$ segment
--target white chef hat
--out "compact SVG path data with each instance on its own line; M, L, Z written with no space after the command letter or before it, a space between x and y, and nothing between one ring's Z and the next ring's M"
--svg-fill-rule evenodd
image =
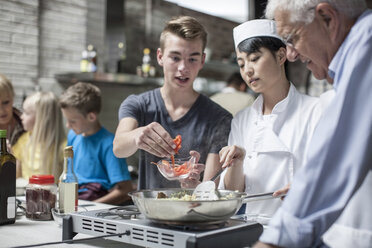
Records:
M236 47L243 41L249 38L258 37L273 37L282 40L282 38L277 34L276 30L275 21L266 19L254 19L256 20L251 20L243 23L233 29L233 34L235 46Z

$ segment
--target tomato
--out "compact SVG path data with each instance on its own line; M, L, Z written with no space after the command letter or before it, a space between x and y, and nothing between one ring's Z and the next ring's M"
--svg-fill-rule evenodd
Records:
M182 140L181 135L177 135L173 140L176 145L176 148L174 149L175 153L179 153L178 152L181 147ZM174 158L173 154L171 157L173 168L175 164Z
M189 170L187 167L187 162L185 162L185 163L181 165L174 168L175 175L178 176L185 174L186 174L190 171Z
M175 162L174 157L175 156L171 155L172 166L174 167L175 166Z
M177 154L178 152L181 147L182 139L181 135L177 135L174 139L175 140L173 140L176 145L176 148L174 150Z

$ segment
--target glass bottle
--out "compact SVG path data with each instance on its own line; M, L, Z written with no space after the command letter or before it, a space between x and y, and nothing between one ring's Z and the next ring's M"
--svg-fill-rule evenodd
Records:
M6 130L0 130L0 225L9 224L15 223L16 209L16 160L14 156L8 152L6 140L7 132Z
M120 52L120 58L117 63L117 72L119 73L124 72L124 69L126 57L126 46L125 42L119 42L118 44L118 48Z
M144 77L148 77L149 76L150 66L151 59L150 54L150 50L149 48L145 48L143 52L144 53L142 61L142 73Z
M59 208L60 212L64 213L68 213L72 212L77 211L78 199L78 180L74 172L73 167L73 153L72 146L68 146L64 148L64 165L63 172L59 179Z
M88 62L88 67L87 71L90 72L96 72L97 70L97 52L95 48L92 44L90 44L87 46L88 54L88 58L89 64Z
M88 57L88 52L89 51L85 50L82 52L82 56L80 62L80 72L88 72L88 66L89 62Z

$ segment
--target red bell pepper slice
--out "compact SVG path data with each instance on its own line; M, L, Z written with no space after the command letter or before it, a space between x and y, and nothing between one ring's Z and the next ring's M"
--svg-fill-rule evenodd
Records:
M177 135L173 140L176 145L176 148L174 150L176 154L177 154L179 150L181 147L182 139L181 135ZM175 166L174 156L172 154L171 158L173 167Z

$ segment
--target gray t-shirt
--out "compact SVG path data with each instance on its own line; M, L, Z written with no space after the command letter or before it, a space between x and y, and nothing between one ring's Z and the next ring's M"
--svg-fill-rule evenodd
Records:
M173 137L179 134L182 136L182 146L177 156L182 157L188 157L190 150L195 150L199 152L201 156L199 162L204 164L209 153L218 153L222 147L227 146L228 136L230 131L232 115L227 111L212 101L206 96L201 94L187 113L181 118L175 121L172 120L167 111L159 88L137 95L131 95L126 98L121 105L119 111L119 120L126 117L131 117L137 120L140 126L145 126L153 122L158 122ZM180 187L179 181L170 181L162 176L155 165L150 162L157 162L162 159L140 149L138 189L145 189L168 188L176 188Z

